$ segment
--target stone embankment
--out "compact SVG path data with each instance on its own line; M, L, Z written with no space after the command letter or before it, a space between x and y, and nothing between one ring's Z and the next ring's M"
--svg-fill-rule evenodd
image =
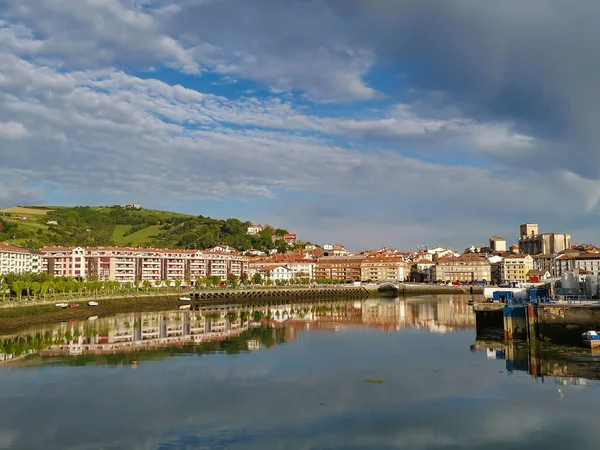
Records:
M391 296L398 296L402 297L407 296L444 294L483 294L484 286L452 286L432 284L408 283L384 283L379 285L371 284L364 286L372 292L377 292L382 295Z

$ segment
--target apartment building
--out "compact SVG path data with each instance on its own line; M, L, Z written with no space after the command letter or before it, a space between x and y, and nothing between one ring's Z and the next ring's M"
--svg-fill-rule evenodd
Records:
M390 257L373 255L375 256L366 256L361 263L361 281L405 281L407 274L407 269L406 264L401 257Z
M541 254L532 256L533 260L533 269L542 273L549 272L553 275L554 273L555 260L555 256L551 254Z
M35 273L39 273L41 266L41 256L39 252L23 247L0 242L0 275L12 273L13 274Z
M193 280L210 276L216 276L225 281L231 273L239 277L248 271L248 258L237 254L190 250L151 249L118 247L98 247L94 248L70 247L43 247L41 251L41 271L58 276L86 277L95 276L102 280L109 280L129 283L149 281L154 285L161 280Z
M435 266L431 267L431 276L433 281L441 281L445 283L450 282L463 282L470 283L476 281L484 281L489 282L491 279L491 266L489 262L485 257L463 255L459 257L449 256L439 258Z
M360 281L361 277L361 265L366 256L357 255L355 256L325 256L318 259L315 266L315 279L342 279L346 281Z
M517 254L505 257L502 263L502 282L525 282L529 280L527 276L528 272L534 268L532 255Z
M597 278L600 273L600 254L594 253L583 253L579 254L564 254L556 258L554 268L554 276L559 277L565 272L572 271L576 269L580 271L585 271Z

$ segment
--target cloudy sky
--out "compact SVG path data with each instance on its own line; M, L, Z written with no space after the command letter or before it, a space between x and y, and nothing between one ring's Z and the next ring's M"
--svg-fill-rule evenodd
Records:
M600 128L597 124L600 107L599 1L506 0L501 2L414 0L0 0L0 206L19 204L92 204L141 202L142 206L273 224L297 232L301 239L320 242L335 241L357 248L387 245L402 249L425 243L458 247L483 243L496 233L514 242L521 222L538 221L542 231L570 232L575 242L599 242L595 225L600 218Z

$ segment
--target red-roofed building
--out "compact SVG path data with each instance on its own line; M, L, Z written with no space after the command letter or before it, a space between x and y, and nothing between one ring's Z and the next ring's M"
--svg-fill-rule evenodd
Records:
M288 245L292 246L296 245L297 239L296 234L294 234L288 233L290 234L285 234L283 235L283 239Z

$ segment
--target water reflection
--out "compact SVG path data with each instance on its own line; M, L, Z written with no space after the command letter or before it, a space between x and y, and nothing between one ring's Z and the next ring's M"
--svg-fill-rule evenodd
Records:
M475 316L465 297L449 295L410 300L402 299L371 299L360 301L327 301L210 307L202 307L196 310L182 310L120 314L112 317L103 318L91 317L87 320L33 327L0 337L0 361L13 363L33 355L40 355L45 362L49 357L70 356L85 356L136 353L136 356L151 357L147 352L154 352L155 356L183 353L225 352L230 353L259 350L264 346L270 347L279 342L289 342L297 339L298 334L310 329L340 331L349 328L376 328L388 333L407 328L421 329L436 333L445 333L464 328L475 328ZM135 367L136 360L130 358L120 359L99 359L106 363L129 360ZM77 362L94 361L80 358Z
M497 341L477 339L471 350L485 352L488 360L505 360L505 367L508 373L527 373L533 378L546 382L550 381L559 386L558 392L564 396L564 386L587 386L590 380L600 380L600 349L593 350L575 347L550 345L545 343L514 341Z

